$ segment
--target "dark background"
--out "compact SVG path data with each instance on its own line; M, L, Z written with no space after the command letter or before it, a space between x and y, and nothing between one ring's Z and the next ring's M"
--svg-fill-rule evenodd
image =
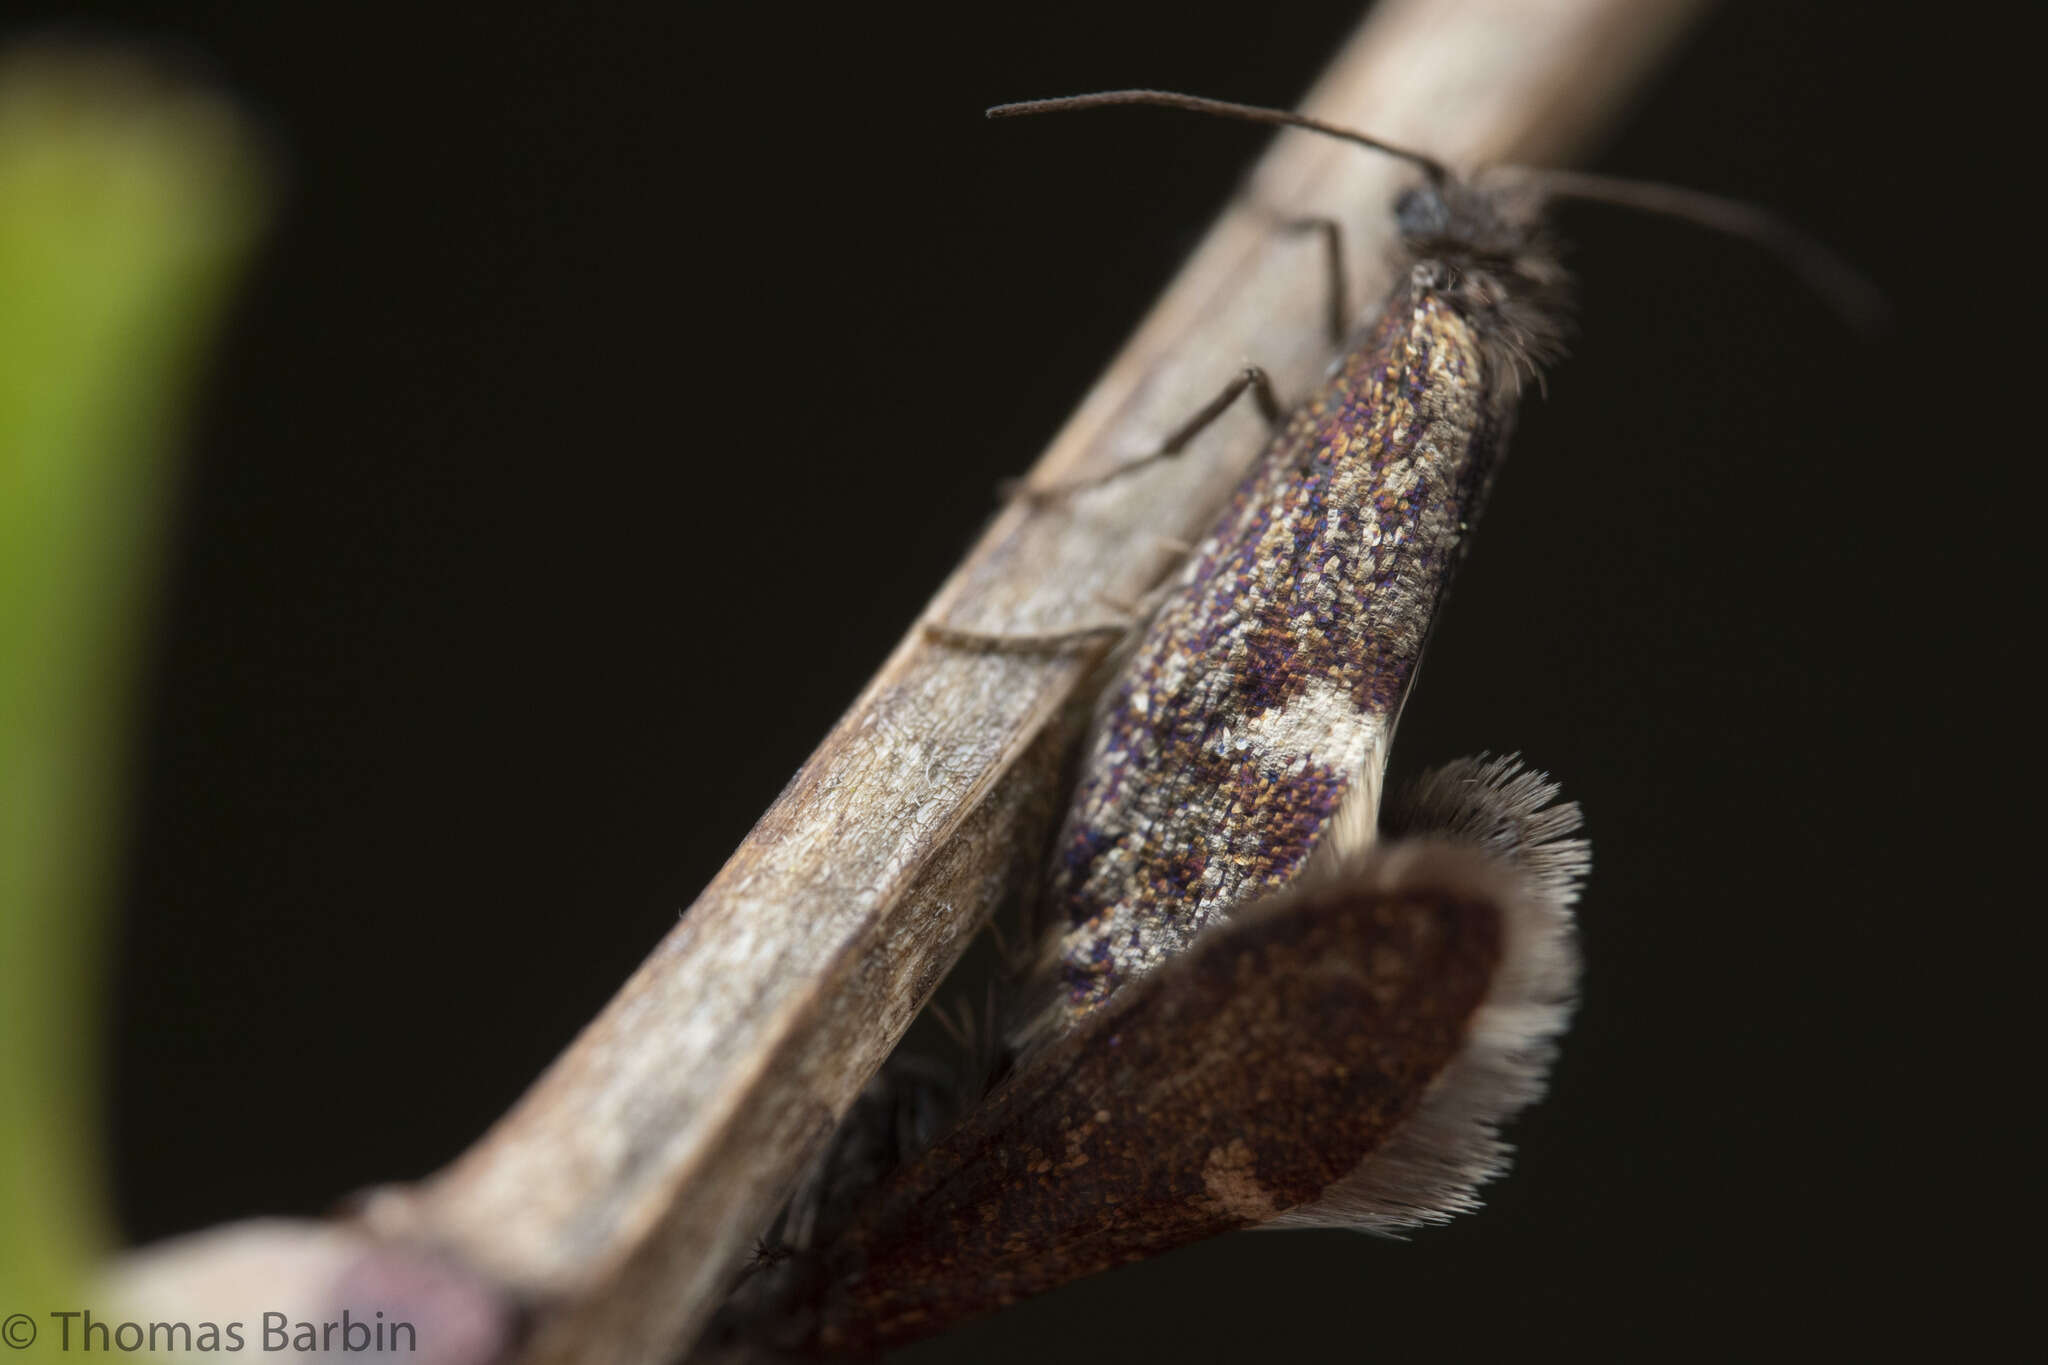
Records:
M1026 467L1265 142L1256 130L1146 113L992 128L978 110L999 100L1135 84L1291 104L1355 16L1349 2L1201 13L1177 4L963 9L928 18L763 8L710 21L682 6L420 9L382 21L348 6L186 5L180 17L95 2L98 29L168 42L262 114L287 179L280 221L234 317L199 413L154 641L125 874L111 1099L119 1213L137 1240L260 1212L315 1212L357 1185L433 1170L509 1104L674 921L908 625L986 517L997 480ZM1099 1278L918 1351L917 1360L1216 1360L1503 1354L1535 1345L1658 1354L1703 1341L1841 1343L1968 1313L1939 1278L1979 1245L1956 1221L2003 1187L1960 1115L1974 1104L1946 1025L1987 992L1968 964L2004 952L1984 909L2004 887L1959 830L2003 806L2018 777L1987 736L2021 647L1996 628L2033 574L2003 535L2033 443L1977 435L1969 423L2028 398L1985 377L2008 338L1972 300L2018 306L1999 251L1957 253L1995 215L1966 159L1996 132L1958 106L1988 76L1854 7L1749 4L1712 19L1590 164L1761 201L1804 223L1884 283L1899 311L1890 339L1860 344L1767 256L1696 230L1592 208L1564 215L1583 280L1583 337L1527 418L1402 732L1403 769L1483 748L1523 751L1584 804L1597 855L1584 918L1586 998L1548 1100L1517 1127L1521 1159L1482 1213L1399 1246L1340 1233L1237 1236Z

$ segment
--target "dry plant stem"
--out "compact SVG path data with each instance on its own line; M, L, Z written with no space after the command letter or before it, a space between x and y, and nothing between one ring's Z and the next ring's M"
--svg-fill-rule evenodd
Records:
M654 1362L672 1359L722 1298L749 1248L831 1128L1039 846L1057 803L1058 765L1092 653L1042 656L947 649L913 630L673 932L513 1110L448 1169L414 1188L381 1193L364 1214L376 1235L446 1254L531 1307L524 1361ZM1316 240L1282 230L1292 220L1329 216L1343 225L1355 313L1389 286L1390 201L1414 168L1304 132L1282 133L1246 186L1035 468L1034 484L1084 479L1153 448L1249 360L1265 367L1284 396L1312 387L1329 358L1325 257ZM1556 162L1609 121L1699 6L1696 0L1396 0L1377 8L1303 105L1309 113L1432 153L1459 169L1500 161ZM1177 466L1108 485L1063 507L1006 509L934 600L927 616L967 630L1034 633L1100 618L1099 601L1139 599L1167 566L1159 538L1197 538L1266 434L1245 404L1224 416ZM1006 126L988 133L993 144L1037 131ZM1174 116L1093 112L1094 119Z

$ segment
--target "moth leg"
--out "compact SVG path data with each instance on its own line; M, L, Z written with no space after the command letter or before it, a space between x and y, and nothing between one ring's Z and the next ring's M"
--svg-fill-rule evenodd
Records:
M1153 535L1148 537L1152 547L1163 552L1171 560L1157 583L1141 597L1135 600L1118 597L1107 593L1096 593L1095 600L1120 615L1139 623L1149 622L1175 584L1175 576L1190 557L1197 553L1199 546L1192 542L1169 536Z
M1341 225L1336 219L1325 217L1309 217L1285 223L1283 230L1293 233L1318 233L1323 237L1329 278L1326 324L1332 343L1341 347L1349 336L1349 292Z
M1117 466L1100 475L1037 486L1018 480L1003 486L1004 496L1021 496L1035 503L1047 502L1106 485L1181 454L1192 440L1228 410L1248 390L1269 427L1277 430L1284 422L1285 412L1264 369L1249 364L1211 400L1165 439L1157 450Z
M921 626L926 639L936 644L979 652L1034 653L1060 653L1105 639L1126 645L1148 624L1177 584L1170 575L1133 604L1102 595L1097 598L1119 613L1120 619L1043 632L988 632L956 628L939 622L926 622ZM1192 551L1193 547L1162 537L1160 542L1179 556Z
M1118 640L1128 635L1137 623L1130 621L1100 623L1047 632L986 632L960 629L936 622L926 622L921 626L926 639L936 644L976 652L1032 653L1059 653L1105 639Z

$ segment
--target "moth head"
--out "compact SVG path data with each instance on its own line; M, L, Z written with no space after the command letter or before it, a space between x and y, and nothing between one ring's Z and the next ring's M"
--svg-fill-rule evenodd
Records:
M1397 198L1394 208L1395 220L1403 238L1411 243L1439 238L1447 234L1451 227L1451 214L1441 185L1426 183L1408 188Z
M1447 177L1417 184L1399 194L1393 208L1395 223L1405 246L1418 257L1441 256L1511 259L1527 251L1538 239L1543 206L1541 197L1491 185L1480 187L1470 182Z

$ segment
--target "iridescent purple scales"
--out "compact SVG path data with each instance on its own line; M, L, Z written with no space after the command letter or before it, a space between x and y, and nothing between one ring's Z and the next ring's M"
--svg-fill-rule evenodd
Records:
M1523 349L1502 344L1475 314L1471 277L1425 258L1267 449L1152 621L1099 711L1051 869L1047 922L1059 927L1058 968L1070 1021L1100 1005L1121 983L1181 951L1200 927L1295 878L1356 783L1377 774L1443 590L1488 487L1513 414Z

